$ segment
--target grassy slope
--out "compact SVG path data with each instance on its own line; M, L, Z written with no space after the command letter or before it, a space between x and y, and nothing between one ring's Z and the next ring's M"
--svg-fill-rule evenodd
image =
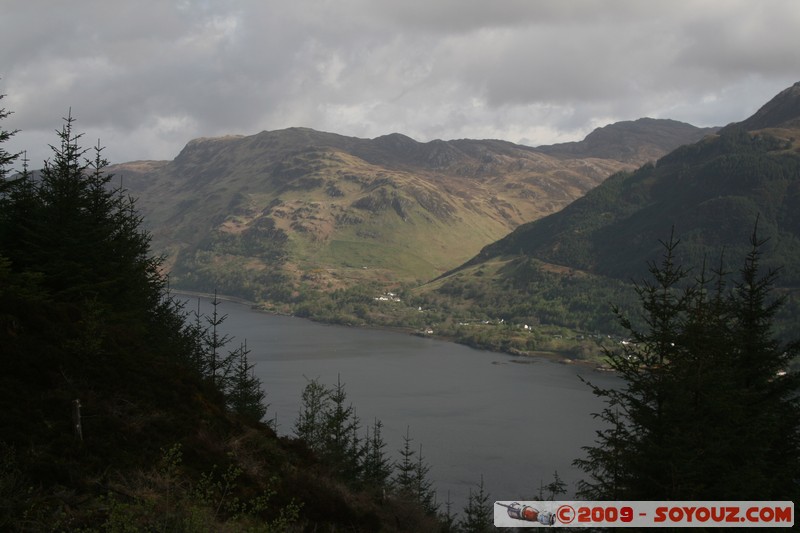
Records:
M461 314L476 316L479 309L491 308L496 315L518 323L537 316L542 323L570 326L573 338L591 331L613 334L616 330L609 304L614 303L631 313L635 309L634 292L628 281L646 278L648 261L657 261L663 251L658 241L668 239L671 226L682 241L678 249L678 260L697 272L705 257L714 263L724 247L728 271L737 272L749 248L748 239L759 216L759 236L768 238L763 264L765 268L781 268L778 291L789 298L778 319L777 333L784 339L792 336L800 299L796 289L800 264L800 218L796 215L800 190L799 130L785 127L744 134L731 129L721 135L677 150L654 165L645 166L635 172L618 174L560 212L523 226L504 239L484 249L481 254L455 272L415 291L421 300L432 307L458 309ZM528 276L522 267L525 262L534 262L538 269L551 275ZM579 279L592 280L582 285Z
M633 169L644 155L651 156L664 148L647 142L635 149L638 130L619 148L611 128L587 145L575 144L582 158L561 154L557 156L499 141L463 141L422 143L397 135L366 141L299 129L263 133L255 136L192 141L174 162L121 165L117 171L131 176L126 182L141 199L142 211L154 233L154 248L168 252L167 264L174 286L207 291L213 290L272 303L273 309L352 324L375 323L418 327L439 321L416 314L416 307L401 309L376 308L370 300L382 291L417 285L440 275L473 257L482 247L502 237L522 223L554 213L619 169ZM593 149L613 154L624 148L625 162L592 156ZM331 291L344 291L331 300Z
M515 158L503 156L479 170L466 164L446 171L421 168L388 168L340 150L317 147L277 155L260 165L253 162L259 155L248 152L239 139L197 141L176 162L164 164L147 163L117 167L140 200L145 219L153 230L154 248L168 252L166 268L173 270L173 283L180 286L189 270L203 277L205 286L186 278L187 287L207 289L213 284L244 288L238 294L260 300L264 271L277 268L274 259L227 245L222 247L218 241L241 235L267 219L285 234L281 283L297 287L301 282L320 289L350 286L365 279L382 283L420 282L437 276L474 255L481 247L505 235L522 222L552 212L584 192L609 173L624 166L619 162L594 160L561 162L540 154L523 152ZM231 279L232 274L244 271L250 282Z

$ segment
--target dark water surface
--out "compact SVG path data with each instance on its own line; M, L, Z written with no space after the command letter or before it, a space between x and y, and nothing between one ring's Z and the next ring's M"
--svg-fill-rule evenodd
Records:
M437 489L439 502L445 502L449 492L455 510L459 511L482 474L492 500L534 499L541 483L550 483L555 470L567 482L568 493L560 499L574 497L575 483L583 473L571 466L573 459L582 456L581 446L592 444L598 423L590 416L602 408L602 404L578 378L579 374L602 386L611 386L619 381L611 375L537 358L524 358L477 350L456 344L392 332L325 325L298 318L274 316L254 311L245 305L223 301L218 311L228 315L222 330L235 338L230 349L246 340L257 375L262 380L269 404L268 419L277 416L279 434L291 434L299 408L301 392L308 379L319 378L325 384L334 385L339 375L364 427L378 417L383 423L387 449L395 460L408 425L415 448L422 444L423 456L431 466L430 476ZM209 301L201 299L201 311L210 314ZM195 309L197 300L189 300L188 309Z

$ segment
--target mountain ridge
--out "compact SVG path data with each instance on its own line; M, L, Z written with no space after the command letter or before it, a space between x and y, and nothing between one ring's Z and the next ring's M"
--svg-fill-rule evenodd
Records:
M623 280L637 277L646 267L646 262L658 256L659 240L667 239L671 226L684 242L684 258L691 264L700 264L705 251L724 249L736 255L747 247L748 237L758 219L760 235L770 238L769 252L780 250L779 257L769 256L768 265L777 268L783 263L784 282L790 285L800 284L800 248L795 244L800 236L800 218L795 214L800 206L800 107L800 82L777 95L750 117L738 123L733 123L694 144L680 147L659 159L632 172L619 173L557 213L520 226L504 238L483 248L480 253L453 272L502 256L522 255L566 267Z
M686 144L684 140L695 137L699 132L702 136L714 133L721 128L716 127L698 128L690 124L669 119L656 119L646 117L635 120L618 122L595 129L581 141L562 143L536 148L541 152L559 157L610 157L626 161L641 161L642 153L657 157L681 144ZM643 135L648 135L648 142L635 146L636 139Z
M749 118L739 123L739 127L746 130L755 130L771 128L777 128L785 126L794 127L800 127L800 81L782 91L765 104Z
M630 142L618 161L608 144L595 142L580 149L582 157L548 155L541 149L500 140L463 140L420 142L399 133L364 139L298 127L247 135L192 139L172 161L121 163L110 170L122 176L126 187L139 199L139 207L153 236L154 249L167 255L166 268L173 272L175 284L188 289L213 290L215 288L254 300L277 298L292 299L304 285L312 288L346 288L366 281L385 284L426 281L467 260L485 245L504 236L522 223L552 213L584 194L616 171L631 169L652 157L654 147L664 143L663 130L676 129L668 143L688 142L708 134L706 130L672 121L649 119L644 123L623 124L611 130L619 132L639 128L631 134L638 140ZM654 148L662 156L667 148Z

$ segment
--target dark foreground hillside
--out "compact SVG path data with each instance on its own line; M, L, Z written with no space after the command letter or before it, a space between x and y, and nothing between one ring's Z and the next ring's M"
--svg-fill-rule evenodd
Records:
M99 530L124 526L136 530L207 531L253 529L257 531L313 530L314 526L335 525L358 531L416 531L420 527L435 527L436 521L412 506L393 501L385 502L367 492L355 492L333 476L300 441L277 437L269 427L229 412L221 393L174 358L177 338L165 338L165 328L143 324L103 324L92 328L100 340L86 337L84 326L93 319L84 305L49 301L39 295L32 295L4 268L0 293L4 372L0 378L0 501L0 529L12 531ZM82 438L76 433L72 407L80 401ZM167 307L152 318L174 320ZM112 311L103 315L113 323Z
M0 149L0 272L0 531L430 531L440 527L436 517L401 498L383 501L383 495L344 482L301 441L279 437L259 419L264 410L244 352L236 352L240 373L223 374L215 363L224 343L211 331L186 318L181 308L171 300L132 201L121 191L111 189L100 150L82 151L70 117L59 135L60 144L40 176L10 177L5 170L15 157Z

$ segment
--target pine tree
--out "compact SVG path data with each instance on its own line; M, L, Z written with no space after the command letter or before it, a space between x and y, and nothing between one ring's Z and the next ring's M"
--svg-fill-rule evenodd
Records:
M743 456L748 458L741 476L726 480L727 484L739 499L752 497L754 485L764 497L790 499L800 494L800 431L800 374L789 371L791 362L800 352L800 341L783 344L776 339L773 333L773 320L786 298L771 296L779 272L771 270L762 275L759 270L762 250L768 241L757 238L757 222L750 239L751 249L740 272L740 278L729 297L731 311L731 348L736 400L736 447L739 455L730 459L737 460Z
M12 184L6 181L7 176L10 171L8 167L18 159L19 155L10 153L1 145L10 140L19 131L13 130L11 131L0 128L0 197ZM4 120L10 116L11 112L4 108L0 108L0 121ZM6 95L0 95L0 100L4 99Z
M484 533L494 529L493 522L493 510L492 506L489 502L490 494L485 491L483 476L481 475L479 484L476 492L470 487L468 502L464 510L464 516L459 523L460 529L463 533Z
M548 484L544 486L544 490L547 491L546 499L552 501L557 500L560 495L566 494L566 484L560 476L557 471L554 471L553 480Z
M185 326L188 335L192 341L191 348L185 351L187 357L186 361L200 376L208 376L207 340L209 335L209 328L204 322L204 316L201 312L201 302L198 297L196 309L192 311L191 315L192 321L187 320Z
M361 488L363 479L363 468L364 456L366 448L359 435L361 428L361 423L354 408L350 425L351 434L349 440L348 449L343 467L344 476L349 482L351 486Z
M328 402L323 412L322 424L323 430L322 446L320 450L324 459L337 473L339 477L350 483L355 483L359 478L361 447L358 431L360 424L351 404L347 403L347 397L344 385L337 376L337 383L329 392L327 398Z
M256 421L261 421L266 414L267 408L264 402L265 394L263 390L261 381L254 374L254 364L250 364L248 360L249 352L245 341L233 354L233 369L226 394L227 402L230 409L241 416Z
M420 444L418 451L412 449L411 444L413 440L410 436L410 426L403 438L403 447L399 451L401 459L395 465L395 476L393 482L393 486L396 493L403 498L421 505L429 514L435 514L438 508L435 499L435 492L428 477L430 466L425 462Z
M411 446L410 428L408 425L406 433L403 437L403 447L399 451L400 457L400 461L395 463L395 474L393 483L396 493L405 498L413 501L415 497L415 476L416 462L414 458L416 452Z
M302 393L301 400L301 409L295 422L294 429L295 435L306 443L311 450L318 452L324 448L326 427L325 418L330 399L331 391L316 378L308 381Z
M74 118L69 114L58 134L59 146L51 146L53 157L45 162L40 178L34 182L31 178L18 180L5 197L7 202L14 197L3 224L13 228L13 235L7 226L0 234L5 251L16 268L41 272L44 283L54 298L63 301L95 300L99 305L129 308L131 317L142 310L154 308L161 295L163 280L158 270L160 259L149 256L149 235L140 228L141 219L136 213L132 199L121 190L109 186L112 176L104 172L109 163L101 156L103 148L97 145L92 160L84 157L89 151L78 145L82 135L74 132Z
M384 490L388 488L389 484L389 480L392 473L392 464L385 452L386 444L383 439L382 434L383 423L376 418L371 429L367 428L367 437L364 439L365 443L362 468L362 478L365 486L382 494Z
M436 502L436 492L433 488L433 484L429 479L430 466L424 459L422 452L422 445L420 443L414 470L415 486L415 495L416 499L429 514L434 514L438 511L438 506Z
M221 390L225 390L231 369L233 354L223 354L223 349L231 340L230 336L221 332L221 326L227 318L227 314L221 314L218 309L221 303L215 290L212 302L212 315L206 317L207 327L204 342L204 349L205 361L204 368L207 376L215 386Z
M607 398L607 406L596 417L604 422L605 428L597 432L597 446L584 448L589 458L577 460L575 464L589 473L590 478L579 483L579 494L591 499L624 499L628 493L658 493L658 489L640 486L665 478L664 461L652 463L652 457L661 457L659 449L673 430L664 417L664 406L674 391L668 379L666 364L674 359L684 307L692 295L680 290L679 285L689 274L675 262L675 252L678 242L673 238L664 244L665 252L660 264L651 263L648 268L655 282L646 280L635 288L642 305L645 330L641 332L632 326L631 321L615 308L614 311L623 327L629 332L630 341L617 351L605 351L609 364L627 384L618 389L604 389L590 384L595 394ZM641 463L636 465L629 464L642 459Z
M449 489L447 495L447 499L444 504L444 510L437 514L442 525L441 532L444 533L454 533L459 530L456 521L456 517L452 511L452 507L453 503L451 499Z
M769 496L784 499L797 493L796 479L800 478L798 436L800 416L797 400L797 375L786 371L797 352L797 344L781 345L771 334L771 324L780 301L769 298L776 273L759 274L760 247L765 243L752 236L752 249L731 292L728 288L728 274L721 267L709 273L704 265L693 280L674 260L677 240L666 242L663 262L649 267L655 283L647 282L636 288L642 305L644 330L635 329L626 317L619 320L629 332L632 342L607 354L611 365L625 381L621 388L610 390L591 385L594 392L608 403L598 416L608 426L597 433L596 445L585 448L587 456L574 462L590 475L579 486L579 496L591 499L718 499L743 500Z

